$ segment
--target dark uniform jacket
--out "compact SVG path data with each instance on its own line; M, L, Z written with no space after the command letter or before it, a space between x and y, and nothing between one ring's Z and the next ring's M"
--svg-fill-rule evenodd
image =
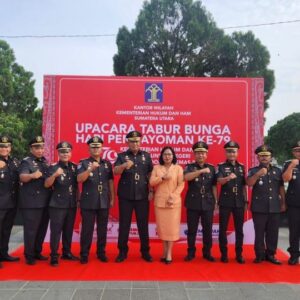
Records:
M112 165L109 161L101 159L99 163L100 166L95 170L91 172L89 177L82 185L82 191L80 199L80 207L84 209L108 209L110 206L110 199L109 180L113 179ZM91 157L86 159L81 160L78 166L78 174L80 174L87 170L89 164L97 160Z
M238 177L235 179L233 179L221 186L221 189L219 199L219 207L230 207L234 208L235 207L240 208L244 207L245 203L245 199L243 191L246 183L245 180L245 169L243 164L236 162L235 165L228 161L221 163L218 166L217 178L222 178L226 177L232 173L233 173Z
M43 175L38 179L33 179L26 183L20 183L20 193L19 191L20 207L23 208L43 208L48 206L50 197L50 189L44 188L44 182L48 175L48 165L46 160L44 157L40 158L36 158L34 155L30 155L23 159L20 165L19 174L31 174L39 170Z
M214 210L215 204L215 199L213 195L212 188L216 183L216 178L215 169L213 165L205 163L202 167L196 162L187 165L184 171L184 174L190 173L201 169L208 168L210 169L210 173L201 174L200 176L191 181L188 181L188 188L185 199L185 206L187 209L198 210L203 210L205 211Z
M283 184L281 169L275 166L271 165L266 175L259 178L253 187L252 191L252 195L251 208L252 212L265 213L279 213L281 209L281 203L279 194L280 188ZM264 166L260 165L250 169L249 168L248 177L251 177L260 170Z
M52 176L57 170L58 168L62 168L64 170L64 174L61 175L56 178L52 187L52 192L49 207L62 208L73 208L77 206L77 193L78 189L77 178L77 165L71 162L69 162L66 164L60 161L55 164L49 167L48 176Z
M300 164L293 169L292 175L292 179L289 182L289 183L286 196L286 202L288 207L300 207ZM291 162L290 160L285 162L283 167L283 171L284 173L290 164Z
M6 209L15 208L17 204L17 202L19 182L18 172L19 162L16 158L11 158L10 156L7 160L2 157L0 157L0 161L4 161L6 163L5 167L0 169L0 209Z
M152 160L149 153L141 150L135 155L129 150L125 151L127 152L119 153L116 161L114 166L118 166L129 160L133 160L134 164L129 170L125 169L122 174L118 184L118 197L121 198L131 200L148 200L148 188L149 176L153 168Z

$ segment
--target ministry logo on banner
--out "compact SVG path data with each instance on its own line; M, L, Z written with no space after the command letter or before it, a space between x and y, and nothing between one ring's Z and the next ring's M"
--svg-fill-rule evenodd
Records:
M148 103L162 103L163 101L163 84L161 83L145 83L145 102Z

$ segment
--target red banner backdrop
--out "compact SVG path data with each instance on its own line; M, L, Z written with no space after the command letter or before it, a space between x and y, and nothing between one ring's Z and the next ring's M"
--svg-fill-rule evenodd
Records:
M44 85L43 133L46 140L46 155L50 162L56 161L57 157L54 149L58 141L65 140L73 143L73 161L76 162L88 156L88 148L85 142L93 135L101 136L104 140L103 157L114 163L118 152L127 150L125 136L130 130L137 130L143 133L142 148L151 153L154 164L158 164L158 159L161 148L166 145L174 147L178 157L179 163L183 166L193 161L193 155L191 147L195 142L202 140L209 144L208 162L216 164L224 160L224 154L223 145L231 139L239 142L241 147L239 161L244 163L247 169L255 164L254 148L263 142L263 114L264 108L263 89L263 78L160 78L138 77L98 77L76 76L44 76ZM108 234L109 238L115 238L118 233L118 204L111 210ZM245 242L253 243L253 231L251 217L247 212L245 226ZM149 228L151 237L156 237L155 219L151 208L150 224ZM185 213L183 208L181 231L182 240L186 234ZM216 240L218 233L218 212L215 215L213 235ZM130 234L133 239L138 236L136 225L133 222ZM230 242L234 241L234 232L228 231ZM199 228L199 239L201 239L201 228ZM78 221L76 232L81 226Z

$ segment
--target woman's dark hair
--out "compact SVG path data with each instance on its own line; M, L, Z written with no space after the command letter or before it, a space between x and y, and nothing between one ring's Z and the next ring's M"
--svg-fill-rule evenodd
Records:
M165 146L167 147L164 147L161 151L159 159L159 163L160 165L164 165L163 157L163 153L167 150L170 150L172 153L173 157L172 164L176 164L177 162L177 158L175 152L173 148L169 146Z

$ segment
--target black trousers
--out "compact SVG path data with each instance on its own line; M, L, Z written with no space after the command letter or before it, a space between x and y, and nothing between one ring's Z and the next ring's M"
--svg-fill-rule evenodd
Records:
M58 257L58 251L60 239L62 236L62 253L67 254L71 253L71 248L73 232L77 208L59 208L49 207L50 227L50 239L51 257Z
M16 208L11 208L9 209L0 209L0 258L1 256L5 256L8 254L9 246L9 241L16 214L17 210Z
M128 244L129 234L133 211L135 212L138 230L139 235L141 244L140 249L142 254L148 253L150 249L149 242L149 231L148 227L149 219L149 203L148 199L142 200L135 200L119 199L119 227L118 244L118 248L121 253L127 254L128 250Z
M48 228L49 218L48 207L43 208L22 208L23 221L24 225L24 254L27 259L33 259L37 255L41 253L44 240Z
M222 256L227 256L228 251L227 248L228 241L227 240L227 232L230 216L232 213L234 224L236 241L235 242L235 248L236 256L241 256L243 249L243 240L244 236L243 232L244 216L244 208L228 207L220 207L219 210L219 246Z
M252 212L253 218L255 234L255 244L254 246L256 257L263 258L267 255L275 255L277 248L279 231L280 219L280 213L260 213Z
M81 246L80 255L82 257L88 257L92 242L95 220L97 225L97 255L105 254L105 250L107 237L107 228L109 213L109 209L81 209L82 223L81 233L80 240L80 248Z
M290 246L288 250L291 255L291 257L300 257L299 245L300 243L300 207L289 207L287 213L288 213L289 233L289 242Z
M201 219L202 230L203 236L203 247L202 249L203 255L210 255L212 246L212 236L213 214L213 210L206 211L202 210L195 210L187 209L187 226L188 230L187 233L188 251L188 255L195 256L196 248L195 244L196 242L196 238L199 222L200 217Z

